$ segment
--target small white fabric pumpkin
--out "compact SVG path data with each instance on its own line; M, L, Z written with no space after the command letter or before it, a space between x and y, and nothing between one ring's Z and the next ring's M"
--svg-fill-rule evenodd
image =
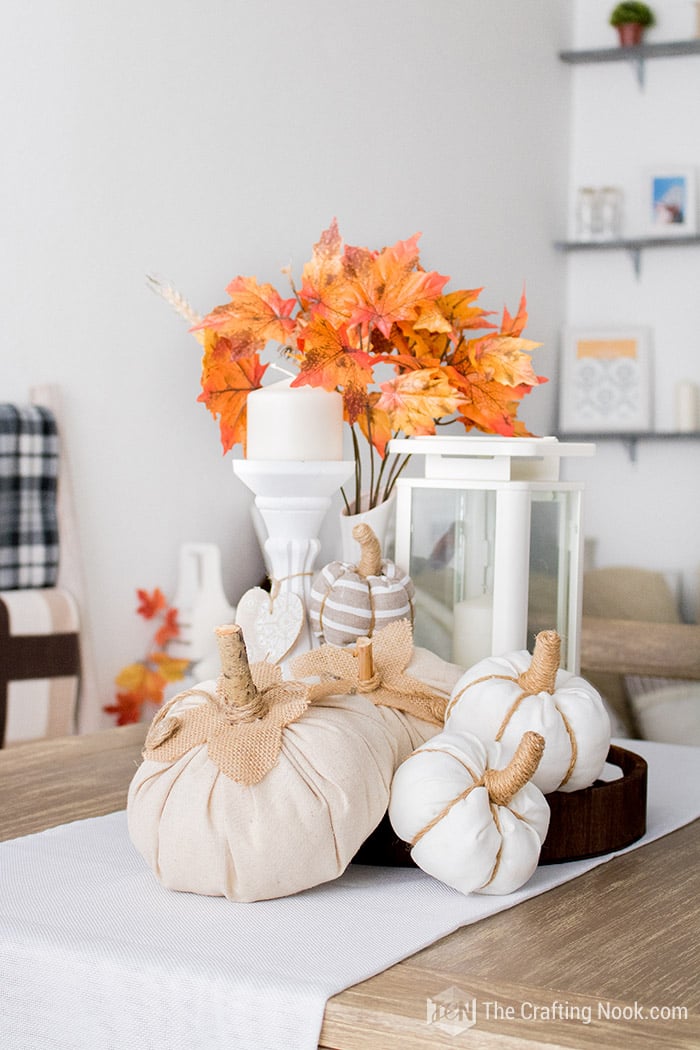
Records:
M363 695L331 695L332 686L282 681L280 668L260 663L249 668L240 628L235 625L218 630L223 672L218 682L207 682L173 700L156 715L145 744L144 759L130 785L127 807L128 827L133 842L163 885L170 889L224 896L235 901L252 901L285 896L339 877L386 812L393 773L401 758L419 741L408 719L392 720Z
M530 780L544 748L544 741L537 733L526 733L506 769L501 746L495 743L484 743L471 734L445 730L418 748L396 771L391 791L388 817L397 836L411 845L411 857L422 870L463 893L508 894L522 886L535 871L549 824L550 811L545 798Z
M452 730L473 733L482 739L501 742L505 757L511 757L526 730L532 730L542 735L545 741L545 750L533 781L546 794L558 789L569 792L589 787L601 773L609 750L611 732L609 717L601 697L595 688L583 678L559 668L560 639L556 631L544 631L537 635L532 658L526 650L484 659L468 670L456 685L446 712L446 727Z
M312 582L309 606L309 616L314 633L331 645L350 645L361 637L372 637L375 631L397 620L406 619L413 622L415 590L411 578L391 560L382 559L379 541L370 526L364 522L354 526L352 535L361 546L360 560L356 565L340 561L331 562L321 569Z

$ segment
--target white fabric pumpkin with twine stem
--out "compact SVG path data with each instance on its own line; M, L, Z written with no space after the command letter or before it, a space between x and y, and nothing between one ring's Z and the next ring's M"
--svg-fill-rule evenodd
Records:
M249 666L241 629L234 625L216 629L223 672L218 682L206 682L172 700L156 714L145 743L144 758L130 785L127 807L129 836L163 885L171 889L223 896L236 901L253 901L289 895L338 877L386 812L394 769L416 743L409 721L391 720L363 694L338 695L337 683L283 681L279 667L262 663Z
M545 741L545 751L532 781L546 794L556 790L570 792L589 787L601 773L608 753L611 734L610 721L601 697L595 688L583 678L560 668L560 638L556 631L550 630L537 634L532 658L527 650L484 659L469 669L457 683L446 712L446 729L472 733L484 740L494 740L501 743L506 757L513 755L524 733L530 729L541 734Z
M368 523L361 522L354 526L352 534L362 550L357 564L334 560L322 568L313 579L310 596L309 613L312 629L317 636L334 645L352 644L360 637L372 637L375 631L395 621L405 619L413 622L415 589L411 578L392 561L382 558L381 545Z
M545 797L531 781L544 749L544 739L534 732L526 732L507 765L500 744L483 742L472 734L445 730L417 749L396 771L391 792L389 819L396 834L411 846L411 857L422 870L463 893L504 894L514 892L530 878L537 866L542 845L548 831L550 812Z

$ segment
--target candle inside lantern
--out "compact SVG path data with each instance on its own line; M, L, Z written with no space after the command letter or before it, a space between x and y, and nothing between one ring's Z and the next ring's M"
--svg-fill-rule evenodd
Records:
M452 660L463 667L469 668L482 659L492 655L493 594L486 594L456 603L453 612L453 647Z
M696 384L685 380L677 383L675 394L675 421L677 432L693 432L698 429L698 396Z
M340 393L306 385L293 388L291 378L252 391L247 398L247 441L246 458L253 460L326 461L338 461L343 459L343 403Z

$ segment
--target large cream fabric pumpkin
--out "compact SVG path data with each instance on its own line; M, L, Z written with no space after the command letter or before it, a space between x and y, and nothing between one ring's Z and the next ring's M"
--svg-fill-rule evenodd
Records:
M533 657L526 650L482 660L468 670L456 685L446 715L446 727L451 730L473 733L482 739L501 742L505 757L512 756L525 731L534 730L545 738L545 750L533 781L546 794L557 789L569 792L590 786L601 773L609 749L611 732L608 714L598 691L583 678L559 668L560 640L555 631L544 631L537 636Z
M207 744L196 745L175 761L161 762L147 758L138 769L130 786L127 809L130 838L166 888L225 896L231 900L251 901L288 895L338 877L385 813L394 769L401 753L410 747L410 734L400 747L395 727L386 725L379 711L363 696L330 697L310 706L300 718L284 729L279 759L258 784L240 784L223 773L208 755ZM165 720L177 717L192 698L186 698L171 707ZM197 688L213 699L216 682L208 682Z
M515 891L528 880L536 868L549 823L550 810L544 797L531 781L545 743L536 733L527 733L507 768L501 746L493 742L485 743L473 735L445 730L417 749L395 772L388 815L397 836L411 845L411 857L420 868L463 893L505 894Z
M407 754L437 731L438 726L400 711L377 706L363 694L340 695L334 682L316 685L282 681L279 669L262 663L249 668L239 630L232 628L220 635L223 667L227 666L232 631L243 678L231 671L176 698L157 715L146 740L145 757L130 785L127 808L129 836L163 885L169 888L250 901L285 896L338 877L385 814L394 771ZM418 655L418 667L441 682L445 705L457 668L446 676L441 662ZM222 693L234 694L230 704Z

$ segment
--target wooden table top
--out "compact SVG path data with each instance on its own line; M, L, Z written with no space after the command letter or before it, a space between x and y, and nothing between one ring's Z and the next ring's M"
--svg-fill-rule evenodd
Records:
M455 933L380 974L333 997L327 1004L320 1045L331 1050L412 1050L445 1047L484 1050L500 1047L528 1050L560 1048L697 1048L700 1044L700 941L699 868L700 820L666 837L604 864L570 882ZM138 763L146 726L135 725L84 736L42 741L0 752L0 840L124 808L128 784ZM477 1022L469 1027L474 1001Z

